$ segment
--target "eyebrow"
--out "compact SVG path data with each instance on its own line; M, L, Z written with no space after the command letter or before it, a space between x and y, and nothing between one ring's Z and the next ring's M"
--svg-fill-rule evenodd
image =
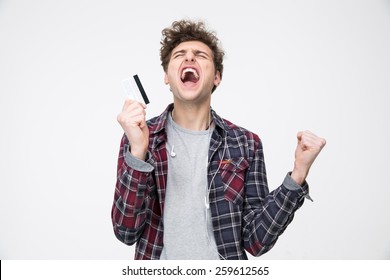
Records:
M199 50L195 50L197 49L193 50L193 51L195 55L202 54L208 57L210 57L210 56L207 52ZM172 53L171 57L172 55L172 57L178 54L183 54L187 52L189 50L187 49L181 49L183 50L174 51L176 52Z

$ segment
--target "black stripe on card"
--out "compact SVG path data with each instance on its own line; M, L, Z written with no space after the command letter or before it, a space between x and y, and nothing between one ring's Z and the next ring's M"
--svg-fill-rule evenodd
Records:
M145 103L146 104L150 103L145 91L138 76L139 75L134 75L133 77L142 96Z

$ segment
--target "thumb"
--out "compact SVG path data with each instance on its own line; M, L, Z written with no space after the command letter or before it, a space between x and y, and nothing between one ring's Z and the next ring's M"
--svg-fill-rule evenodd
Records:
M144 128L147 127L146 120L144 119L140 122L139 126L142 130Z
M297 134L297 139L299 144L302 138L303 132L304 131L299 131Z

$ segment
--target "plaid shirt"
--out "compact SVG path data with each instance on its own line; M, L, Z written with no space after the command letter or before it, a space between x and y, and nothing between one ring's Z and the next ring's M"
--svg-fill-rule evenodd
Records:
M304 203L304 198L308 193L308 187L306 183L301 187L293 189L287 185L294 184L288 174L282 185L272 192L268 190L262 145L258 136L221 118L212 109L212 115L215 126L209 148L208 182L210 187L209 192L209 200L212 219L213 230L219 254L226 259L247 259L245 250L255 256L259 256L270 250L292 220L295 212ZM174 108L172 103L161 115L152 119L147 122L150 134L148 155L146 161L151 165L150 172L135 170L128 165L125 159L129 149L129 143L126 137L122 137L118 161L117 180L112 211L112 221L115 234L119 240L128 245L136 244L135 259L159 259L163 248L163 217L168 167L168 162L166 146L167 137L165 127L168 113Z

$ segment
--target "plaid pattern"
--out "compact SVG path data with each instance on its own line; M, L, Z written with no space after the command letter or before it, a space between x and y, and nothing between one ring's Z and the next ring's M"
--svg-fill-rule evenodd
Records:
M255 256L259 256L270 250L292 220L295 212L304 203L304 197L308 192L308 184L304 184L301 190L295 191L288 190L283 184L272 192L268 190L262 145L258 136L221 118L212 109L212 116L215 124L215 128L211 138L209 153L208 179L210 188L209 197L212 220L213 230L219 254L226 259L248 259L245 250ZM140 172L129 167L125 161L125 155L130 146L127 139L124 135L121 142L118 161L117 180L112 211L112 219L114 231L118 239L128 245L136 244L135 259L159 259L163 248L163 223L162 214L164 210L164 204L168 166L165 125L168 113L174 108L172 103L161 115L152 119L147 122L150 133L149 150L147 160L155 169L151 172Z

